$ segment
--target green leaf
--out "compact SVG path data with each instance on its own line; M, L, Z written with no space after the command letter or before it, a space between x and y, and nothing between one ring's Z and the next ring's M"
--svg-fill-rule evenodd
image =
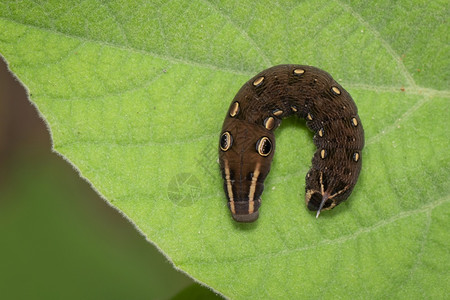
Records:
M4 1L0 3L0 51L13 71L29 90L31 98L49 125L56 151L69 160L109 203L121 211L182 270L226 296L233 298L443 298L449 294L449 227L450 197L449 118L449 51L447 18L450 9L446 1L333 1L289 1L277 3L270 1L86 1L79 2ZM229 215L217 163L218 135L228 106L241 85L260 70L281 63L310 64L326 70L347 88L357 103L366 134L363 168L358 184L349 200L330 212L324 212L318 220L304 206L304 178L314 151L312 136L301 121L288 118L277 132L277 151L266 185L259 221L252 224L235 224Z

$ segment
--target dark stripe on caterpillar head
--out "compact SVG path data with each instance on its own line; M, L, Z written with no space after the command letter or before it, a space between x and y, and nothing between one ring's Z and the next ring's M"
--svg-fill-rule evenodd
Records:
M348 198L356 183L361 169L361 151L364 145L364 131L357 112L357 107L349 94L326 72L315 67L298 65L279 65L263 71L245 83L236 95L230 106L222 128L219 149L219 160L229 207L235 220L241 222L252 222L258 218L265 178L268 174L275 150L275 140L273 132L280 124L282 119L293 115L306 119L307 126L315 132L314 141L317 149L312 160L312 168L307 172L305 200L308 208L317 211L317 217L321 210L331 209Z

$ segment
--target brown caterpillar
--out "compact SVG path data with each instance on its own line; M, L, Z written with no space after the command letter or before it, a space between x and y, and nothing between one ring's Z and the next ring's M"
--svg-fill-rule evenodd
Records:
M322 210L329 210L348 198L356 184L362 165L361 151L364 145L364 131L354 102L349 93L344 89L326 72L315 67L300 65L279 65L264 70L244 84L234 98L223 124L219 145L219 161L229 208L232 213L233 219L239 222L253 222L258 218L265 178L268 175L275 150L275 140L273 132L281 123L281 119L293 115L306 119L307 126L315 132L313 141L317 148L312 160L312 166L306 176L305 200L308 208L317 212L317 218Z

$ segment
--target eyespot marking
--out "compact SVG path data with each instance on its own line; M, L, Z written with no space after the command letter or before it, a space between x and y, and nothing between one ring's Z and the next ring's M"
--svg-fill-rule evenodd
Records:
M264 76L261 76L254 80L253 85L256 87L260 86L263 82L264 80Z
M291 110L294 112L297 112L298 110L295 106L291 106Z
M357 152L356 151L353 155L353 160L356 162L358 162L359 158L359 153Z
M324 130L322 129L321 128L318 132L319 136L322 137L323 137Z
M239 112L240 110L240 106L238 101L235 101L230 108L230 112L229 113L231 117L235 117Z
M233 140L232 136L231 136L230 132L227 131L223 133L220 140L220 146L221 150L225 152L226 151L231 147Z
M273 112L273 115L278 117L282 115L283 114L283 110L279 109L275 109Z
M266 129L271 130L274 128L275 123L275 119L273 117L269 117L264 120L264 125Z
M259 154L260 155L264 157L269 156L272 151L272 144L269 138L267 137L262 137L261 140L260 138L256 144L256 149Z
M351 121L353 126L356 127L358 126L358 122L356 118L354 116Z
M313 119L310 113L308 113L307 116L307 120L308 120L312 121Z
M305 70L304 69L296 68L298 69L294 69L293 73L296 75L301 75L305 73Z
M322 149L320 153L320 157L323 159L325 159L325 158L327 154L326 150L324 149Z
M331 91L336 95L340 95L341 93L340 89L338 87L334 86L331 88Z

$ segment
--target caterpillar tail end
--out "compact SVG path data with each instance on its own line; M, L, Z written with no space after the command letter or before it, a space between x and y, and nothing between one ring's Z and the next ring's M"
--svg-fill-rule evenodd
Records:
M328 199L329 198L327 194L323 194L325 195L322 195L322 199L318 210L317 211L316 215L316 219L318 218L324 205Z

